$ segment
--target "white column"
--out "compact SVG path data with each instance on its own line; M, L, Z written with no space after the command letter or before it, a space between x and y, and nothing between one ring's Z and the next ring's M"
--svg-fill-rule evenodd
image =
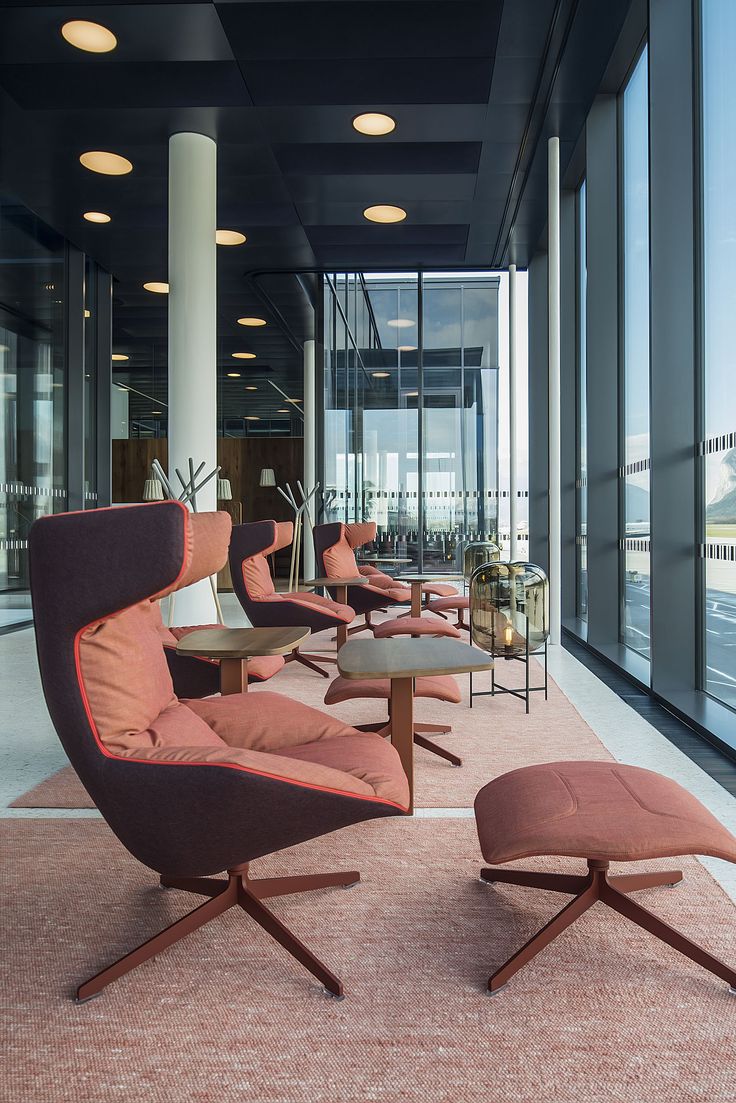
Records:
M168 340L169 384L169 475L172 486L178 489L177 467L187 479L190 456L196 467L204 460L203 475L217 466L216 351L216 144L210 137L195 133L176 133L169 138L169 311ZM182 625L216 622L217 617L210 585L206 579L175 595L174 623ZM198 511L216 510L216 479L212 479L197 497Z
M316 403L315 380L315 340L304 341L303 353L304 411L303 461L304 473L303 486L306 493L314 486L317 480L316 469ZM315 578L316 565L312 535L305 517L305 528L302 535L302 545L304 557L304 578ZM316 495L310 500L310 509L313 519L316 521Z
M517 530L518 526L517 507L517 449L516 416L517 395L516 382L517 359L516 352L517 292L517 270L515 264L509 264L509 298L508 302L509 316L509 462L509 513L510 535L510 561L516 560L518 554L517 545Z
M548 140L548 358L549 462L549 574L550 596L550 643L559 645L561 640L561 492L560 447L560 193L559 138L553 137Z

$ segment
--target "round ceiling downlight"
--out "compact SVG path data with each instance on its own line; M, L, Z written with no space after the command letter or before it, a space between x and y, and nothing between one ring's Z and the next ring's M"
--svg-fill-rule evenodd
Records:
M374 378L379 378L381 379L385 378L389 378L390 373L385 371L374 371L371 373Z
M382 204L367 207L363 212L364 217L371 222L387 224L400 222L407 218L407 213L404 209L397 206Z
M83 20L72 20L63 24L61 31L62 37L71 45L83 51L94 53L106 53L115 49L117 45L117 37L107 28L94 22Z
M83 217L86 221L97 224L105 224L111 222L111 216L106 213L95 211L84 212Z
M417 346L411 345L398 345L398 351L402 353L409 353L417 350Z
M218 229L216 232L216 244L224 246L236 246L244 244L247 240L246 235L238 231L227 229Z
M261 327L267 325L267 321L265 319L258 317L243 317L237 319L238 324L248 327Z
M117 353L113 353L111 357L112 361L117 362L124 362L129 360L129 356L127 354Z
M392 132L396 128L396 123L395 119L388 115L376 112L366 112L353 117L352 124L355 130L362 134L370 136L381 136Z
M239 378L241 377L241 373L239 372L228 372L227 375L228 378Z
M256 358L256 354L251 352L235 352L231 354L233 358L242 359L252 359Z
M89 170L99 174L116 176L125 175L132 171L133 165L127 158L115 153L104 151L87 151L79 156L80 163Z
M399 329L412 327L416 324L413 319L403 318L396 318L387 320L387 325L390 327Z
M169 294L169 285L167 282L151 281L143 284L144 289L150 292L158 294Z

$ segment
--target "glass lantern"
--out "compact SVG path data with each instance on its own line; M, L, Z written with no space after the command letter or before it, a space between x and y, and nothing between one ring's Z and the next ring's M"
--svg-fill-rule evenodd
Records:
M474 571L487 563L501 561L501 548L495 543L488 541L474 541L465 545L463 556L463 572L466 583L469 583Z
M547 642L549 634L549 588L547 576L542 568L533 563L493 561L477 567L472 574L470 584L470 618L472 643L498 659L520 661L526 665L524 688L509 688L502 686L496 681L495 670L491 673L491 694L508 693L526 700L526 711L529 712L529 693L534 689L543 689L547 699ZM530 687L529 656L542 652L544 669L544 686ZM471 675L471 698L482 694L473 692Z

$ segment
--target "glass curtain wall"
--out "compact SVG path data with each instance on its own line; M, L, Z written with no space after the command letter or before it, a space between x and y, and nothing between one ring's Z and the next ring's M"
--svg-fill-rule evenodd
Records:
M576 490L576 612L580 620L587 621L588 611L587 546L587 413L587 302L586 185L584 180L577 193L577 239L576 246L577 288L577 425Z
M497 465L498 277L402 274L368 275L342 273L325 277L324 340L324 451L325 519L377 521L379 554L420 568L454 570L460 565L463 540L497 538L498 488Z
M63 511L67 503L65 439L65 257L63 240L22 206L0 198L0 424L0 629L30 620L27 538L31 522L44 514Z
M736 201L736 148L732 139L736 112L736 5L730 0L703 0L702 7L702 327L703 376L702 381L702 428L701 455L704 508L703 541L701 546L704 616L704 690L728 705L736 709L736 385L736 364L733 353L736 348Z
M622 264L623 298L622 461L620 471L622 503L622 638L624 643L648 659L650 655L650 459L649 264L649 139L648 116L648 53L645 47L621 96L622 210Z

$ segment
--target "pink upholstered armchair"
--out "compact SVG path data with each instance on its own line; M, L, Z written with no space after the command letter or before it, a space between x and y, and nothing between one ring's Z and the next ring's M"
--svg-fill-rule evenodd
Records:
M258 627L291 626L307 626L313 633L350 623L356 617L353 608L311 592L276 592L267 557L273 553L292 544L293 523L267 520L234 526L230 543L229 560L234 590L244 611L253 625ZM296 661L329 678L329 674L320 664L335 663L334 657L317 654L307 654L296 650L287 661Z
M333 993L342 993L340 980L302 944L262 902L270 896L354 883L360 876L356 871L257 880L250 877L250 861L363 820L404 813L409 805L408 785L396 751L379 736L360 733L329 715L268 691L184 701L176 696L164 655L153 600L214 574L226 561L231 522L227 513L191 514L177 501L145 505L53 515L37 520L30 531L30 572L40 673L49 713L69 759L109 826L133 856L160 875L162 886L202 895L200 906L79 987L78 1000L90 999L111 982L232 907L239 906Z
M410 601L412 591L374 568L358 567L354 550L375 539L376 533L376 522L354 523L348 524L337 522L315 526L314 531L315 550L319 573L324 577L354 577L359 574L366 575L372 580L366 585L348 587L348 599L355 612L365 616L365 624L352 629L351 633L368 629L372 630L371 615L374 611Z

